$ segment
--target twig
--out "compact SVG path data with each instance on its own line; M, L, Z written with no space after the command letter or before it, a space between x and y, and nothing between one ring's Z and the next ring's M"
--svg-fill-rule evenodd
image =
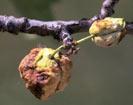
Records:
M114 9L113 9L115 5L120 1L118 0L104 0L104 1L101 8L100 13L98 16L101 20L102 19L106 17L112 16L114 13Z
M0 16L0 31L6 31L14 34L18 34L19 32L26 33L34 34L42 36L52 35L55 39L62 40L66 44L71 44L72 38L71 39L71 34L82 32L87 32L93 22L96 20L104 18L108 16L111 16L114 12L113 7L114 9L115 4L120 0L104 0L99 14L95 16L90 19L73 20L67 21L43 21L31 19L25 18L27 17L16 18L12 16ZM127 22L126 28L128 33L131 34L133 34L133 23L131 22Z
M126 27L127 33L131 35L132 34L133 36L133 22L127 22L127 23Z

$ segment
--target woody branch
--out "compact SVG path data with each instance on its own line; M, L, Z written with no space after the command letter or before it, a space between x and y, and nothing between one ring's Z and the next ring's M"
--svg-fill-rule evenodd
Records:
M93 22L99 19L102 19L106 17L110 16L114 13L114 9L115 4L117 4L119 0L104 0L101 8L99 14L89 19L74 20L66 21L42 21L33 19L29 19L25 17L18 18L11 16L0 16L0 31L6 31L14 34L18 34L19 32L26 33L34 34L42 36L52 35L54 38L62 41L66 44L71 44L72 38L71 39L71 34L82 32L87 32ZM133 22L127 22L126 26L127 34L133 34Z

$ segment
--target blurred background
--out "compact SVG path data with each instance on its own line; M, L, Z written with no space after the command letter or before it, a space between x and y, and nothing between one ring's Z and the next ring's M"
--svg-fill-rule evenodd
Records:
M56 94L47 101L43 102L37 99L25 88L24 83L20 78L19 74L17 70L19 63L24 56L33 48L39 45L45 45L49 47L55 48L60 45L57 41L50 37L39 37L35 35L26 34L22 34L22 33L17 36L8 33L4 33L0 32L0 69L0 105L132 105L133 103L133 41L133 37L129 35L121 42L119 46L111 48L106 49L97 47L90 41L80 44L81 49L78 54L73 57L73 64L72 75L71 80L69 85L64 92ZM11 15L19 17L24 16L30 18L45 20L61 20L80 19L84 17L91 17L97 13L101 6L102 0L0 0L0 15ZM133 0L120 0L120 1L116 8L116 13L113 17L123 17L129 21L133 21L132 8L133 4ZM82 33L73 35L74 39L79 39L89 34L86 33Z

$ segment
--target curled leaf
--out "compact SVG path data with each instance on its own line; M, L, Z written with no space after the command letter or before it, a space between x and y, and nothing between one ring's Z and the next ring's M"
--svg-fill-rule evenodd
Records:
M100 20L95 21L92 25L89 30L89 33L94 36L92 39L93 42L97 45L101 47L111 47L115 45L119 44L119 43L125 35L126 34L125 25L126 23L124 19L122 18L117 18L107 17L107 18Z
M19 66L19 71L22 78L25 82L26 86L35 96L36 97L41 100L45 100L47 99L54 94L59 91L65 90L64 89L67 85L69 81L70 77L70 70L72 66L72 63L69 57L69 56L64 55L59 53L55 54L54 59L50 59L49 56L50 53L51 55L54 51L53 49L49 48L35 48L31 50L29 54L24 57Z

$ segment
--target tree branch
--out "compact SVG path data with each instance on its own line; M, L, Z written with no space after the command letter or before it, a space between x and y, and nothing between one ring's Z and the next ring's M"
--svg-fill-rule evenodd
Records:
M43 21L37 20L25 18L25 17L20 18L16 18L12 16L0 16L0 31L6 31L14 34L18 34L19 32L26 33L35 34L43 36L52 35L50 34L54 35L58 35L60 31L61 31L63 26L67 26L72 33L78 32L82 30L84 30L80 27L79 29L79 22L77 21L45 21L47 22Z
M115 6L119 1L120 0L104 0L104 1L101 8L100 12L98 16L101 20L102 19L106 17L112 16L114 13L114 9L113 9Z
M132 35L131 34L133 35L133 22L127 22L126 29L127 31L127 35L128 34Z
M67 21L43 21L31 19L25 18L27 17L16 18L12 16L0 16L0 31L6 31L14 34L18 34L19 32L26 33L34 34L42 36L52 35L55 39L62 40L63 40L64 43L69 42L71 42L72 38L71 39L71 34L82 32L87 32L93 22L99 19L102 19L106 17L111 16L114 12L113 7L114 9L115 4L120 0L104 0L103 4L102 5L101 9L98 15L95 16L90 19L73 20ZM131 22L132 23L127 22L126 28L128 33L131 34L133 34L133 23Z

